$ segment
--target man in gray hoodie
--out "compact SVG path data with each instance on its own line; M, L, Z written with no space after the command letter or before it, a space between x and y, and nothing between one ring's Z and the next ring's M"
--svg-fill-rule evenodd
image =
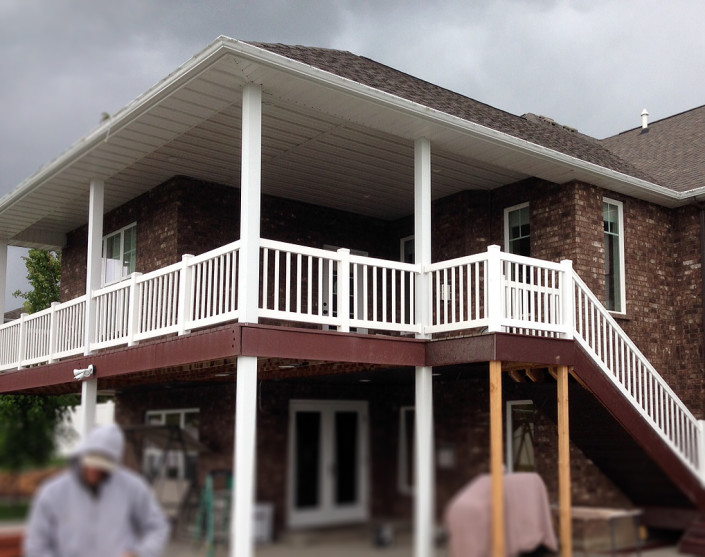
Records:
M69 468L41 486L33 502L25 538L25 557L160 557L169 538L168 522L148 484L138 475L121 466L124 448L124 435L117 425L96 427L89 433L77 452Z

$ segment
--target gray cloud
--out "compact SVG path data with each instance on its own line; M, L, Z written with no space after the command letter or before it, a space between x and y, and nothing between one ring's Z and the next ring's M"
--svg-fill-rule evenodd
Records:
M639 125L639 113L646 106L655 120L702 104L705 78L701 68L705 37L700 28L705 18L705 4L697 0L619 0L331 0L262 0L255 2L224 0L122 0L114 3L91 0L1 0L0 5L0 76L0 197L42 165L48 162L97 125L102 111L113 113L222 34L242 39L323 46L351 50L516 114L531 112L544 114L599 138ZM22 268L13 253L13 278Z

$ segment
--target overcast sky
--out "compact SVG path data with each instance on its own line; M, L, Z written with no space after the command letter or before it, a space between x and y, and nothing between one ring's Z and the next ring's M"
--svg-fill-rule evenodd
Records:
M639 125L642 108L648 108L652 121L705 103L705 3L701 0L447 0L439 3L432 0L259 0L250 2L227 0L0 0L0 197L97 125L103 112L114 113L222 34L241 39L345 49L371 58L515 114L530 112L545 115L599 139ZM12 250L8 293L22 286L18 250ZM8 309L21 305L17 300L8 299Z

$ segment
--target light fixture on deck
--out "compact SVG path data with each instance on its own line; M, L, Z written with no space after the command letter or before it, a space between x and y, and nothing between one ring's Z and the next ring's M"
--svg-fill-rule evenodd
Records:
M74 378L79 381L87 378L93 375L96 369L94 365L90 364L87 368L79 369L73 369Z

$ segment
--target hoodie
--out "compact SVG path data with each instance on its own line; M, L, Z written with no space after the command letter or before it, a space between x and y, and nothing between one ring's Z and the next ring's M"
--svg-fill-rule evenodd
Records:
M25 557L121 557L129 552L141 557L160 557L169 538L169 524L150 487L138 474L119 466L108 476L95 494L81 480L80 456L89 453L99 453L120 465L124 449L124 436L118 425L100 426L90 432L75 454L75 459L71 467L42 485L36 495L32 505L24 543Z

